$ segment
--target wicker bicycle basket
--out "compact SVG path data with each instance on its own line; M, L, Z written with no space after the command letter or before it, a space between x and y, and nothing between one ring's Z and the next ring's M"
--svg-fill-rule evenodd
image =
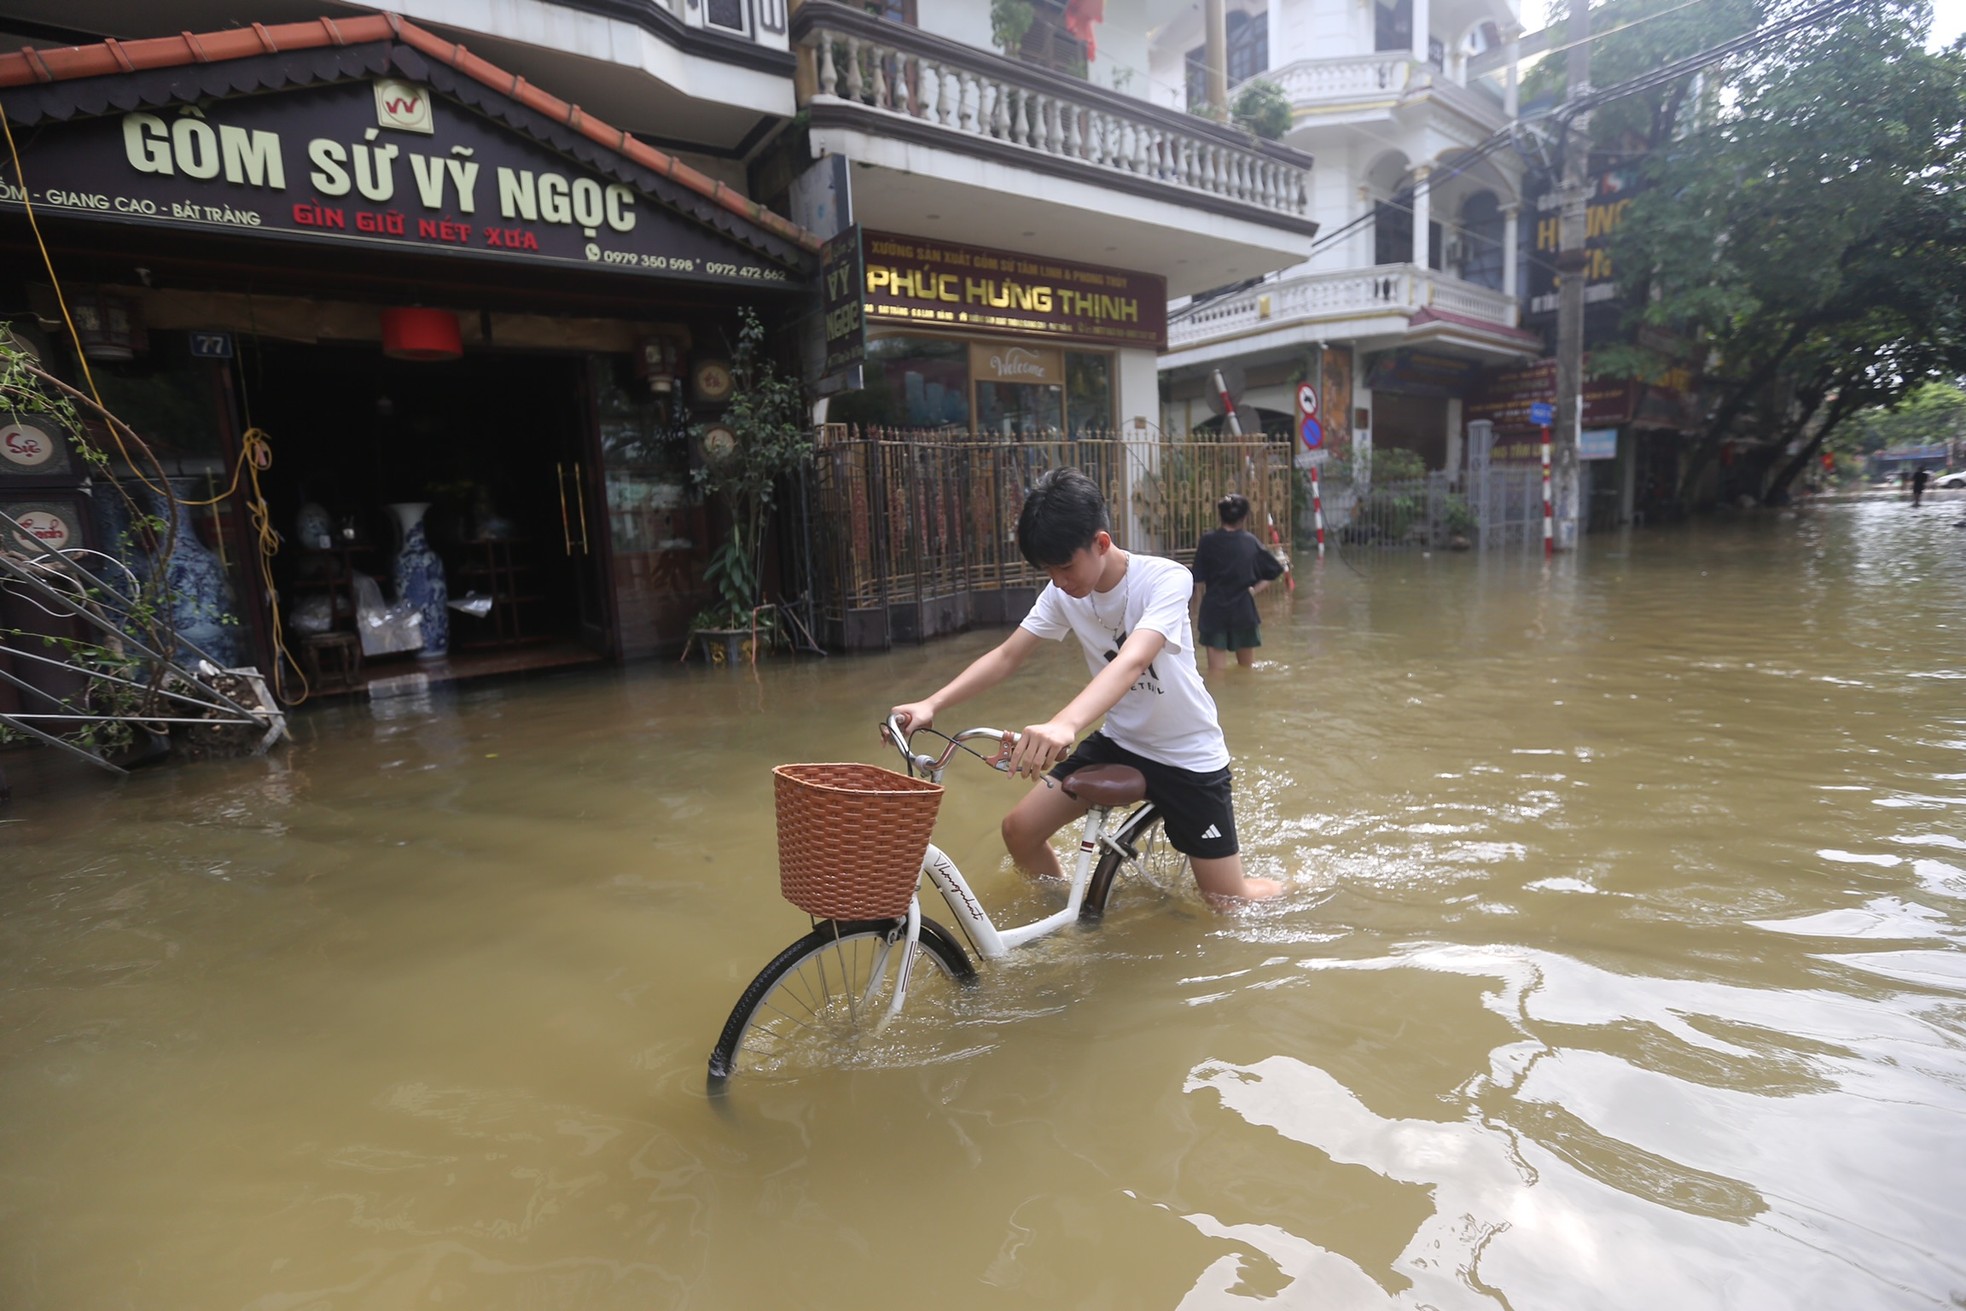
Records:
M942 785L870 765L854 763L785 764L774 768L775 804L782 895L795 906L821 919L883 919L904 916L914 891L944 789Z

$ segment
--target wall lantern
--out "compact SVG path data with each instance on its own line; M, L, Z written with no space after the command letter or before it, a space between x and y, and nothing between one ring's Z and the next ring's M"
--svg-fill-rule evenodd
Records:
M676 342L668 337L651 337L644 339L637 361L637 371L647 382L650 392L656 394L668 394L674 390L680 357Z
M108 361L130 361L145 344L136 303L130 298L97 288L89 288L74 294L68 303L82 353L89 359Z
M461 333L458 317L451 311L418 307L385 309L381 315L383 354L394 359L425 362L455 359L463 355Z

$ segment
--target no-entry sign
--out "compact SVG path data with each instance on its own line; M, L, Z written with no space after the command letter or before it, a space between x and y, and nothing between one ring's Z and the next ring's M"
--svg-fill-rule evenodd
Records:
M1310 382L1303 382L1297 388L1297 400L1300 417L1300 437L1305 448L1314 452L1322 447L1322 429L1316 418L1319 405L1316 389Z

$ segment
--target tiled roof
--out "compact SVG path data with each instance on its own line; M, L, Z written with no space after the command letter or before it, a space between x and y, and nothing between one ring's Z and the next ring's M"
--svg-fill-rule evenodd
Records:
M1543 339L1538 334L1452 312L1426 307L1409 317L1409 327L1417 327L1436 322L1479 331L1531 348L1540 348Z
M399 42L611 151L805 251L817 251L821 240L786 218L680 161L483 59L392 12L372 15L269 26L259 24L213 32L129 41L105 40L100 44L50 49L26 47L17 53L0 54L0 90L221 64L238 60L391 41ZM110 95L103 107L119 102Z

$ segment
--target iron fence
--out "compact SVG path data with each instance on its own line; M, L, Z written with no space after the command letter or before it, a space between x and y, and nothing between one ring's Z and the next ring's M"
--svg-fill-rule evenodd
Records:
M817 618L831 642L852 648L925 638L978 623L1014 623L1045 579L1017 551L1013 530L1024 496L1044 472L1063 467L1079 468L1098 485L1108 501L1114 541L1128 549L1190 561L1201 533L1220 525L1214 503L1232 491L1250 498L1254 530L1291 523L1292 474L1289 445L1269 442L1207 443L1110 436L1073 440L1008 441L965 434L830 426L822 430L809 486L810 548Z
M1491 466L1484 471L1457 477L1442 471L1419 478L1373 482L1364 490L1345 478L1324 483L1323 501L1328 533L1342 546L1374 548L1489 549L1540 545L1542 517L1540 471L1534 467Z

